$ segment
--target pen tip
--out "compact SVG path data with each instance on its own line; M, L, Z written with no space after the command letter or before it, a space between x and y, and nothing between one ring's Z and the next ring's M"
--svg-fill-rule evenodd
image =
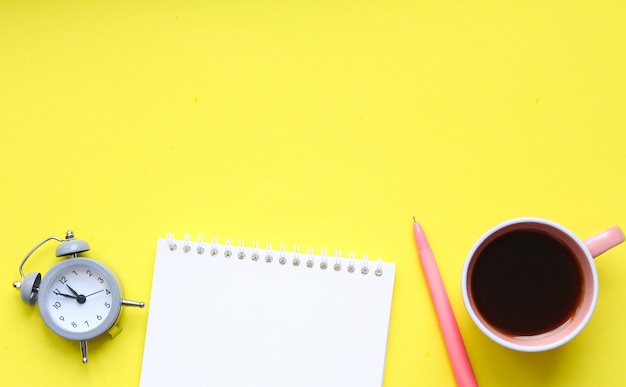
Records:
M413 216L414 223L417 223L415 216Z

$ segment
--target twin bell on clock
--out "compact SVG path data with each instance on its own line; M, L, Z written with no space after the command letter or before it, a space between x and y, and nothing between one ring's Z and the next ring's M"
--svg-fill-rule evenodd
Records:
M64 239L52 236L43 240L30 250L19 266L21 280L12 285L19 290L23 302L33 307L37 301L40 314L46 325L54 332L60 336L80 343L83 363L87 363L87 341L114 331L123 306L145 307L143 302L124 300L122 286L113 272L100 262L78 255L89 250L87 242L75 238L72 231L68 231ZM56 264L42 277L41 273L35 272L24 275L23 266L31 255L42 245L52 239L61 243L56 250L56 257L69 257Z

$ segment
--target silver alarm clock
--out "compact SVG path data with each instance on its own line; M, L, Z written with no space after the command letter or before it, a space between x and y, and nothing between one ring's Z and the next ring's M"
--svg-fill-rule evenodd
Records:
M18 268L23 281L12 284L20 291L22 300L32 307L37 301L40 314L46 325L54 332L60 336L80 343L83 363L87 363L87 341L101 336L114 330L123 306L145 307L143 302L123 300L123 290L121 284L113 272L106 266L95 260L78 256L78 254L90 250L87 242L74 238L72 231L68 231L64 240L53 236L45 239L35 246L25 257ZM68 256L68 258L54 265L42 279L41 273L35 272L24 275L23 266L32 253L44 243L51 240L62 242L56 249L56 257Z

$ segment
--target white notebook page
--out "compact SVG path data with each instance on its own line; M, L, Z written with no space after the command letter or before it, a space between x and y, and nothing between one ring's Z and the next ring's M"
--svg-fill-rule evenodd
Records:
M170 385L195 386L382 386L395 271L395 264L368 261L368 274L362 274L363 261L315 255L313 268L307 267L308 254L299 253L300 265L293 266L293 252L270 251L272 262L265 262L269 250L245 248L245 259L238 259L241 247L204 244L204 254L197 254L197 242L170 241L178 247L171 252L167 238L158 240L141 377L141 387ZM383 269L380 277L375 274L376 268ZM348 272L351 262L355 267L355 272ZM214 246L218 251L214 257L210 251ZM256 262L251 257L256 251L259 257ZM224 257L227 249L232 252L232 256ZM342 264L338 271L333 267L336 263ZM325 259L328 268L320 269ZM185 242L191 251L185 253Z

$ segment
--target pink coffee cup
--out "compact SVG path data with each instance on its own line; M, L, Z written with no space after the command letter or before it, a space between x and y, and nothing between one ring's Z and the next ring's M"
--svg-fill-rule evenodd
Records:
M563 226L548 220L536 218L518 218L503 222L487 232L476 242L466 259L462 276L462 292L465 305L471 318L484 334L496 342L508 348L528 352L549 350L565 344L581 331L592 316L598 298L598 278L593 258L624 241L624 233L616 226L583 241Z

